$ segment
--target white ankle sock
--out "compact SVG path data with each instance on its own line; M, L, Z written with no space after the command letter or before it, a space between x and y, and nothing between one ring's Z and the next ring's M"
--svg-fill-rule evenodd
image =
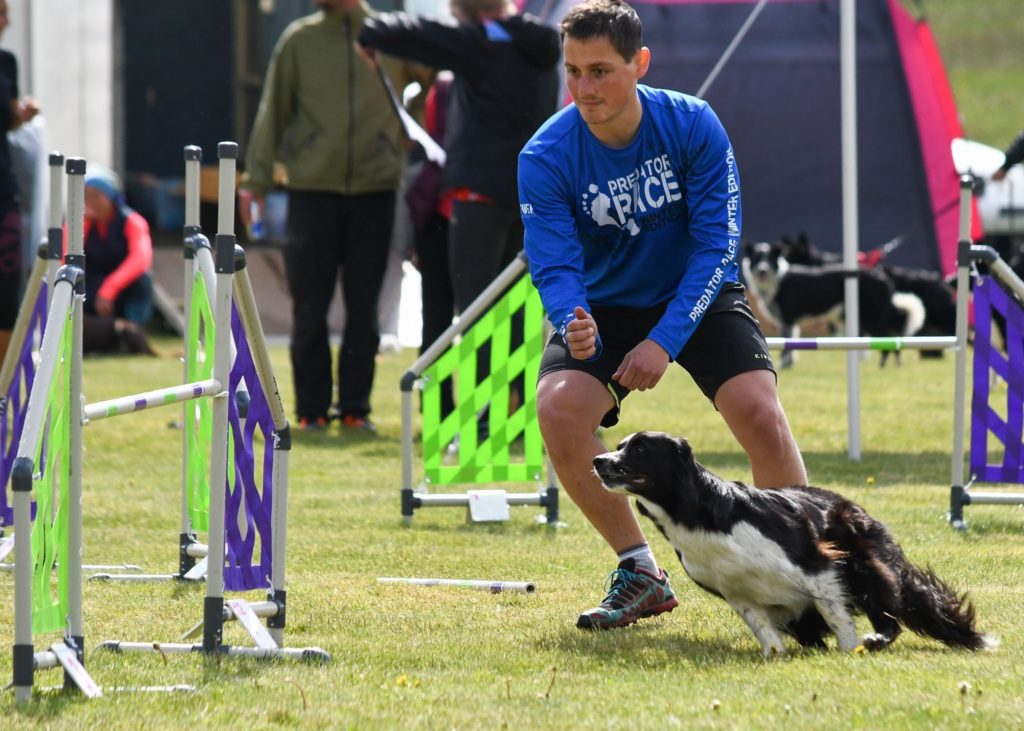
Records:
M659 569L654 556L650 549L649 544L645 543L630 547L617 554L620 563L628 559L634 559L636 569L641 569L655 576L659 575Z

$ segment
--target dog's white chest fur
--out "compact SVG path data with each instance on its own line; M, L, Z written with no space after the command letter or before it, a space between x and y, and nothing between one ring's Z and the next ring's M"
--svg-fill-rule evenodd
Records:
M814 586L824 577L809 576L790 561L780 546L747 522L737 523L729 534L687 529L674 523L661 508L644 500L645 506L665 532L670 543L679 552L681 561L689 576L700 584L717 592L732 604L737 602L765 607L786 607L797 613L813 603Z

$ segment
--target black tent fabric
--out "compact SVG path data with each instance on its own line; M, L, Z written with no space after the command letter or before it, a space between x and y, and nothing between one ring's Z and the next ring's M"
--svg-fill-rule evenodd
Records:
M839 0L770 0L705 95L724 123L736 151L742 182L745 239L768 240L804 232L823 251L842 251L842 223ZM957 179L950 148L952 134L938 99L946 82L942 69L922 63L906 63L917 52L914 22L897 0L857 0L857 99L860 250L868 251L900 235L906 239L886 260L893 264L949 272L955 267ZM643 83L695 94L753 9L755 0L631 1L644 25L644 44L652 50L651 69ZM529 1L524 8L556 26L573 1Z

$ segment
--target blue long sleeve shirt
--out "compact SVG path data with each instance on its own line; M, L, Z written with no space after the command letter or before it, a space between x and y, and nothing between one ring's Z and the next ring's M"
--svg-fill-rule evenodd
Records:
M637 85L643 112L635 139L625 148L608 148L591 133L573 104L548 119L519 155L520 206L526 232L525 247L532 277L552 323L562 332L577 305L589 312L592 305L645 308L668 302L666 312L648 336L676 358L725 283L737 281L741 215L739 174L728 136L713 110L702 100L676 92Z

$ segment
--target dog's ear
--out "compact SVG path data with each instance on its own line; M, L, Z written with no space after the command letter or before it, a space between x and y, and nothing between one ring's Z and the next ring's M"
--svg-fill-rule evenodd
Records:
M679 437L675 440L677 449L677 454L680 460L684 464L692 464L694 460L693 450L685 437Z

